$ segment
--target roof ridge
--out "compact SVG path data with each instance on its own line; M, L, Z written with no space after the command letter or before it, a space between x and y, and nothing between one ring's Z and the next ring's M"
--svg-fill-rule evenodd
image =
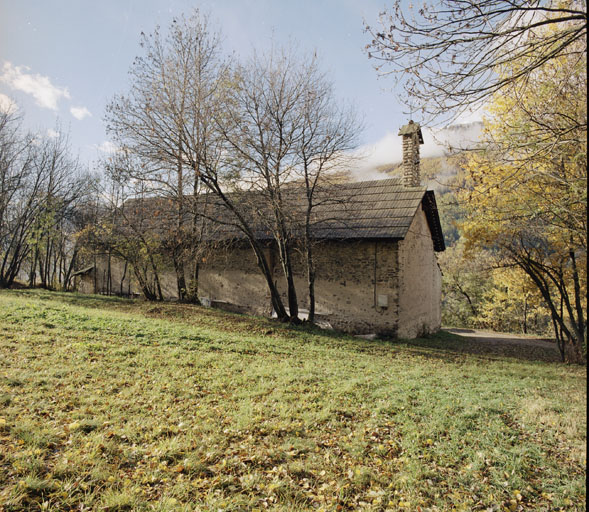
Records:
M414 187L406 187L400 178L392 177L385 179L333 184L317 191L317 201L313 209L312 220L312 236L319 239L404 239L421 204L424 208L436 250L444 250L443 236L433 192L428 192L426 186ZM209 235L211 240L238 239L243 238L243 234L231 219L231 214L223 208L221 200L211 193L197 197L198 203L205 209L202 217L211 220L216 217L219 221ZM267 221L257 217L264 213L252 201L245 201L239 205L245 215L256 214L252 219L252 229L260 239L272 239ZM291 208L293 236L300 236L300 226L296 224L300 210L304 210L304 196L292 187L283 197L285 203ZM163 213L151 216L150 220L154 226L166 220L168 207L162 203ZM145 202L144 207L149 208L151 202L155 197ZM242 191L237 193L248 195L252 191Z
M382 186L393 185L393 184L401 186L408 191L426 190L427 187L425 185L421 185L417 187L409 187L404 185L402 177L389 177L384 179L362 180L358 181L341 183L335 185L346 186L352 186L356 185L369 186Z

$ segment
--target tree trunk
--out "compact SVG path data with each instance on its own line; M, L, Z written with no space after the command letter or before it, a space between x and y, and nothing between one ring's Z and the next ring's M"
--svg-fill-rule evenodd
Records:
M575 336L576 336L578 342L577 346L582 357L583 347L586 347L586 324L584 311L582 303L582 296L580 280L575 253L572 249L569 254L573 271L573 278L575 302L575 309L577 316L576 322L573 320Z
M312 324L315 319L315 271L312 248L312 244L309 221L310 217L310 209L308 209L306 217L305 228L305 247L307 270L308 300L308 316L307 321Z
M527 305L528 307L527 301L527 297L524 297L524 301L522 325L522 329L524 334L527 334Z
M36 268L38 257L38 249L36 248L34 252L33 258L30 271L29 274L29 287L34 287L36 283Z
M106 285L106 295L110 296L111 294L112 283L111 262L111 254L110 250L109 250L107 258L107 264Z
M173 255L173 262L176 275L177 286L178 292L178 298L180 302L184 302L186 299L186 287L185 272L184 265L182 259L177 257L177 255Z
M564 341L562 336L562 332L560 331L558 323L553 314L552 316L553 326L554 328L555 336L561 359L562 362L565 362L565 354Z
M201 226L199 231L198 224L198 218L199 183L200 184L198 167L194 171L194 175L192 197L192 208L190 209L191 219L191 234L190 239L191 255L193 260L187 292L186 296L186 300L194 304L201 304L198 296L199 286L198 282L200 266L199 262L200 252L203 242L203 233L204 225L201 221Z
M156 285L157 296L158 300L163 301L163 295L159 278L159 275L152 255L149 256L149 257L154 277L155 287Z
M44 263L42 257L39 257L38 262L39 275L41 280L40 286L43 288L46 288L46 276L44 272Z
M200 265L198 259L199 258L195 258L191 279L190 285L190 289L189 298L190 302L196 304L200 304L200 301L198 297L199 285L199 279Z
M133 271L138 282L142 292L145 298L150 301L154 301L157 300L156 292L150 288L148 281L137 266L133 265Z
M283 270L287 285L287 295L289 311L289 317L292 322L298 322L298 303L296 291L292 266L292 250L289 243L283 240L279 244L280 248L280 252Z
M287 264L287 289L289 309L290 316L290 320L295 323L299 323L298 315L299 311L295 283L290 261Z
M256 256L258 266L263 274L270 292L272 307L277 316L278 320L283 321L289 320L289 316L286 312L279 293L273 280L273 275L269 265L261 247L257 241L253 237L248 240Z
M123 296L123 290L124 282L127 272L128 262L129 261L125 260L124 269L122 277L120 283L120 296Z
M314 323L315 311L315 271L311 251L308 247L307 254L307 265L308 269L307 273L308 277L308 281L309 305L308 322Z
M313 252L313 245L311 234L311 216L313 208L313 202L316 180L312 186L309 176L309 171L308 164L305 164L305 176L306 198L307 202L305 216L305 247L307 271L308 299L308 316L307 321L313 325L315 318L315 270Z
M72 256L66 269L64 275L64 291L70 291L71 283L71 277L76 264L79 248L77 243L73 251Z
M98 293L97 292L97 282L98 278L97 259L97 255L95 251L93 255L94 257L94 294Z
M178 293L178 298L180 302L184 302L186 297L186 284L183 249L185 240L184 239L183 224L184 226L184 195L183 172L183 165L180 156L178 156L177 163L177 209L177 214L176 233L173 241L174 245L172 249L173 255L173 262L176 274ZM182 155L182 144L179 140L178 147L178 155Z

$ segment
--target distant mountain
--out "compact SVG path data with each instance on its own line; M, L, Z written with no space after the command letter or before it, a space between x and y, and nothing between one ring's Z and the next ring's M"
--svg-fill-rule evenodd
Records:
M442 194L448 192L460 170L460 164L465 160L465 155L462 151L454 154L443 156L421 158L421 169L422 183L426 185L430 189ZM398 177L402 176L402 163L395 163L378 166L376 171L386 176Z
M456 156L478 145L483 126L480 122L469 123L452 125L441 129L433 130L427 128L423 129L424 144L421 146L422 172L426 182L432 188L439 191L447 182L448 178L456 174ZM361 148L358 167L351 172L352 179L358 181L377 179L383 179L391 175L398 175L397 169L400 165L402 157L400 138L394 133L390 133L374 145Z
M451 154L471 149L479 143L483 128L482 122L474 122L470 123L455 124L436 131L431 132L435 140L445 147L448 154ZM430 156L425 153L424 156Z

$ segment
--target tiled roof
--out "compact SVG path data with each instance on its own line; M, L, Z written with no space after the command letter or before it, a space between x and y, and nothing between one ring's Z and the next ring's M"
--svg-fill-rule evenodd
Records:
M436 250L440 251L445 249L434 195L423 187L407 188L398 177L384 180L369 181L340 185L333 191L333 195L343 200L317 206L317 221L312 232L319 238L383 238L404 239L419 206L423 204ZM322 217L330 220L322 222Z
M316 201L311 220L311 235L317 239L404 239L421 204L424 209L436 251L443 251L445 247L434 194L423 187L406 188L398 177L391 179L340 184L316 191ZM261 240L272 239L273 214L265 205L268 201L259 201L262 192L240 192L230 194L232 201L250 222L256 237ZM224 239L241 239L246 237L238 227L232 214L223 206L218 198L208 194L200 197L198 208L208 219L217 219L223 223L208 228L206 238L219 240ZM286 221L295 237L302 235L301 227L305 209L304 188L293 185L285 188L282 198L288 217ZM158 221L152 216L151 223L167 223L173 219L173 213L168 208L167 215L160 214Z

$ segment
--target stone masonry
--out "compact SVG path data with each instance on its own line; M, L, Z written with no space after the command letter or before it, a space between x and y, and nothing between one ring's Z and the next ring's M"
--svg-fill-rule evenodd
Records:
M418 187L421 185L420 166L420 156L419 145L423 144L423 140L420 125L410 120L408 124L404 126L400 129L399 134L402 138L403 161L402 165L403 171L403 184L407 187Z
M319 235L314 249L316 272L315 290L316 302L316 320L328 323L335 329L360 334L374 333L401 338L412 338L439 330L441 320L441 273L435 253L445 248L433 192L421 187L419 147L424 142L419 124L410 121L398 131L402 137L403 157L403 178L346 184L343 192L352 194L344 208L329 210L327 214L336 216ZM204 304L234 311L270 316L272 308L268 289L253 252L245 240L236 239L202 261L199 274L199 294ZM116 283L115 293L134 295L140 291L133 279L131 270L113 258L102 255L96 258L91 272L85 271L78 276L78 290L89 292L104 292L107 268L111 276L110 282ZM301 314L307 309L308 285L304 261L300 255L294 260L295 285ZM287 306L286 283L272 242L264 238L268 263L272 269L277 287ZM177 298L176 278L171 264L160 275L163 294L168 300Z

